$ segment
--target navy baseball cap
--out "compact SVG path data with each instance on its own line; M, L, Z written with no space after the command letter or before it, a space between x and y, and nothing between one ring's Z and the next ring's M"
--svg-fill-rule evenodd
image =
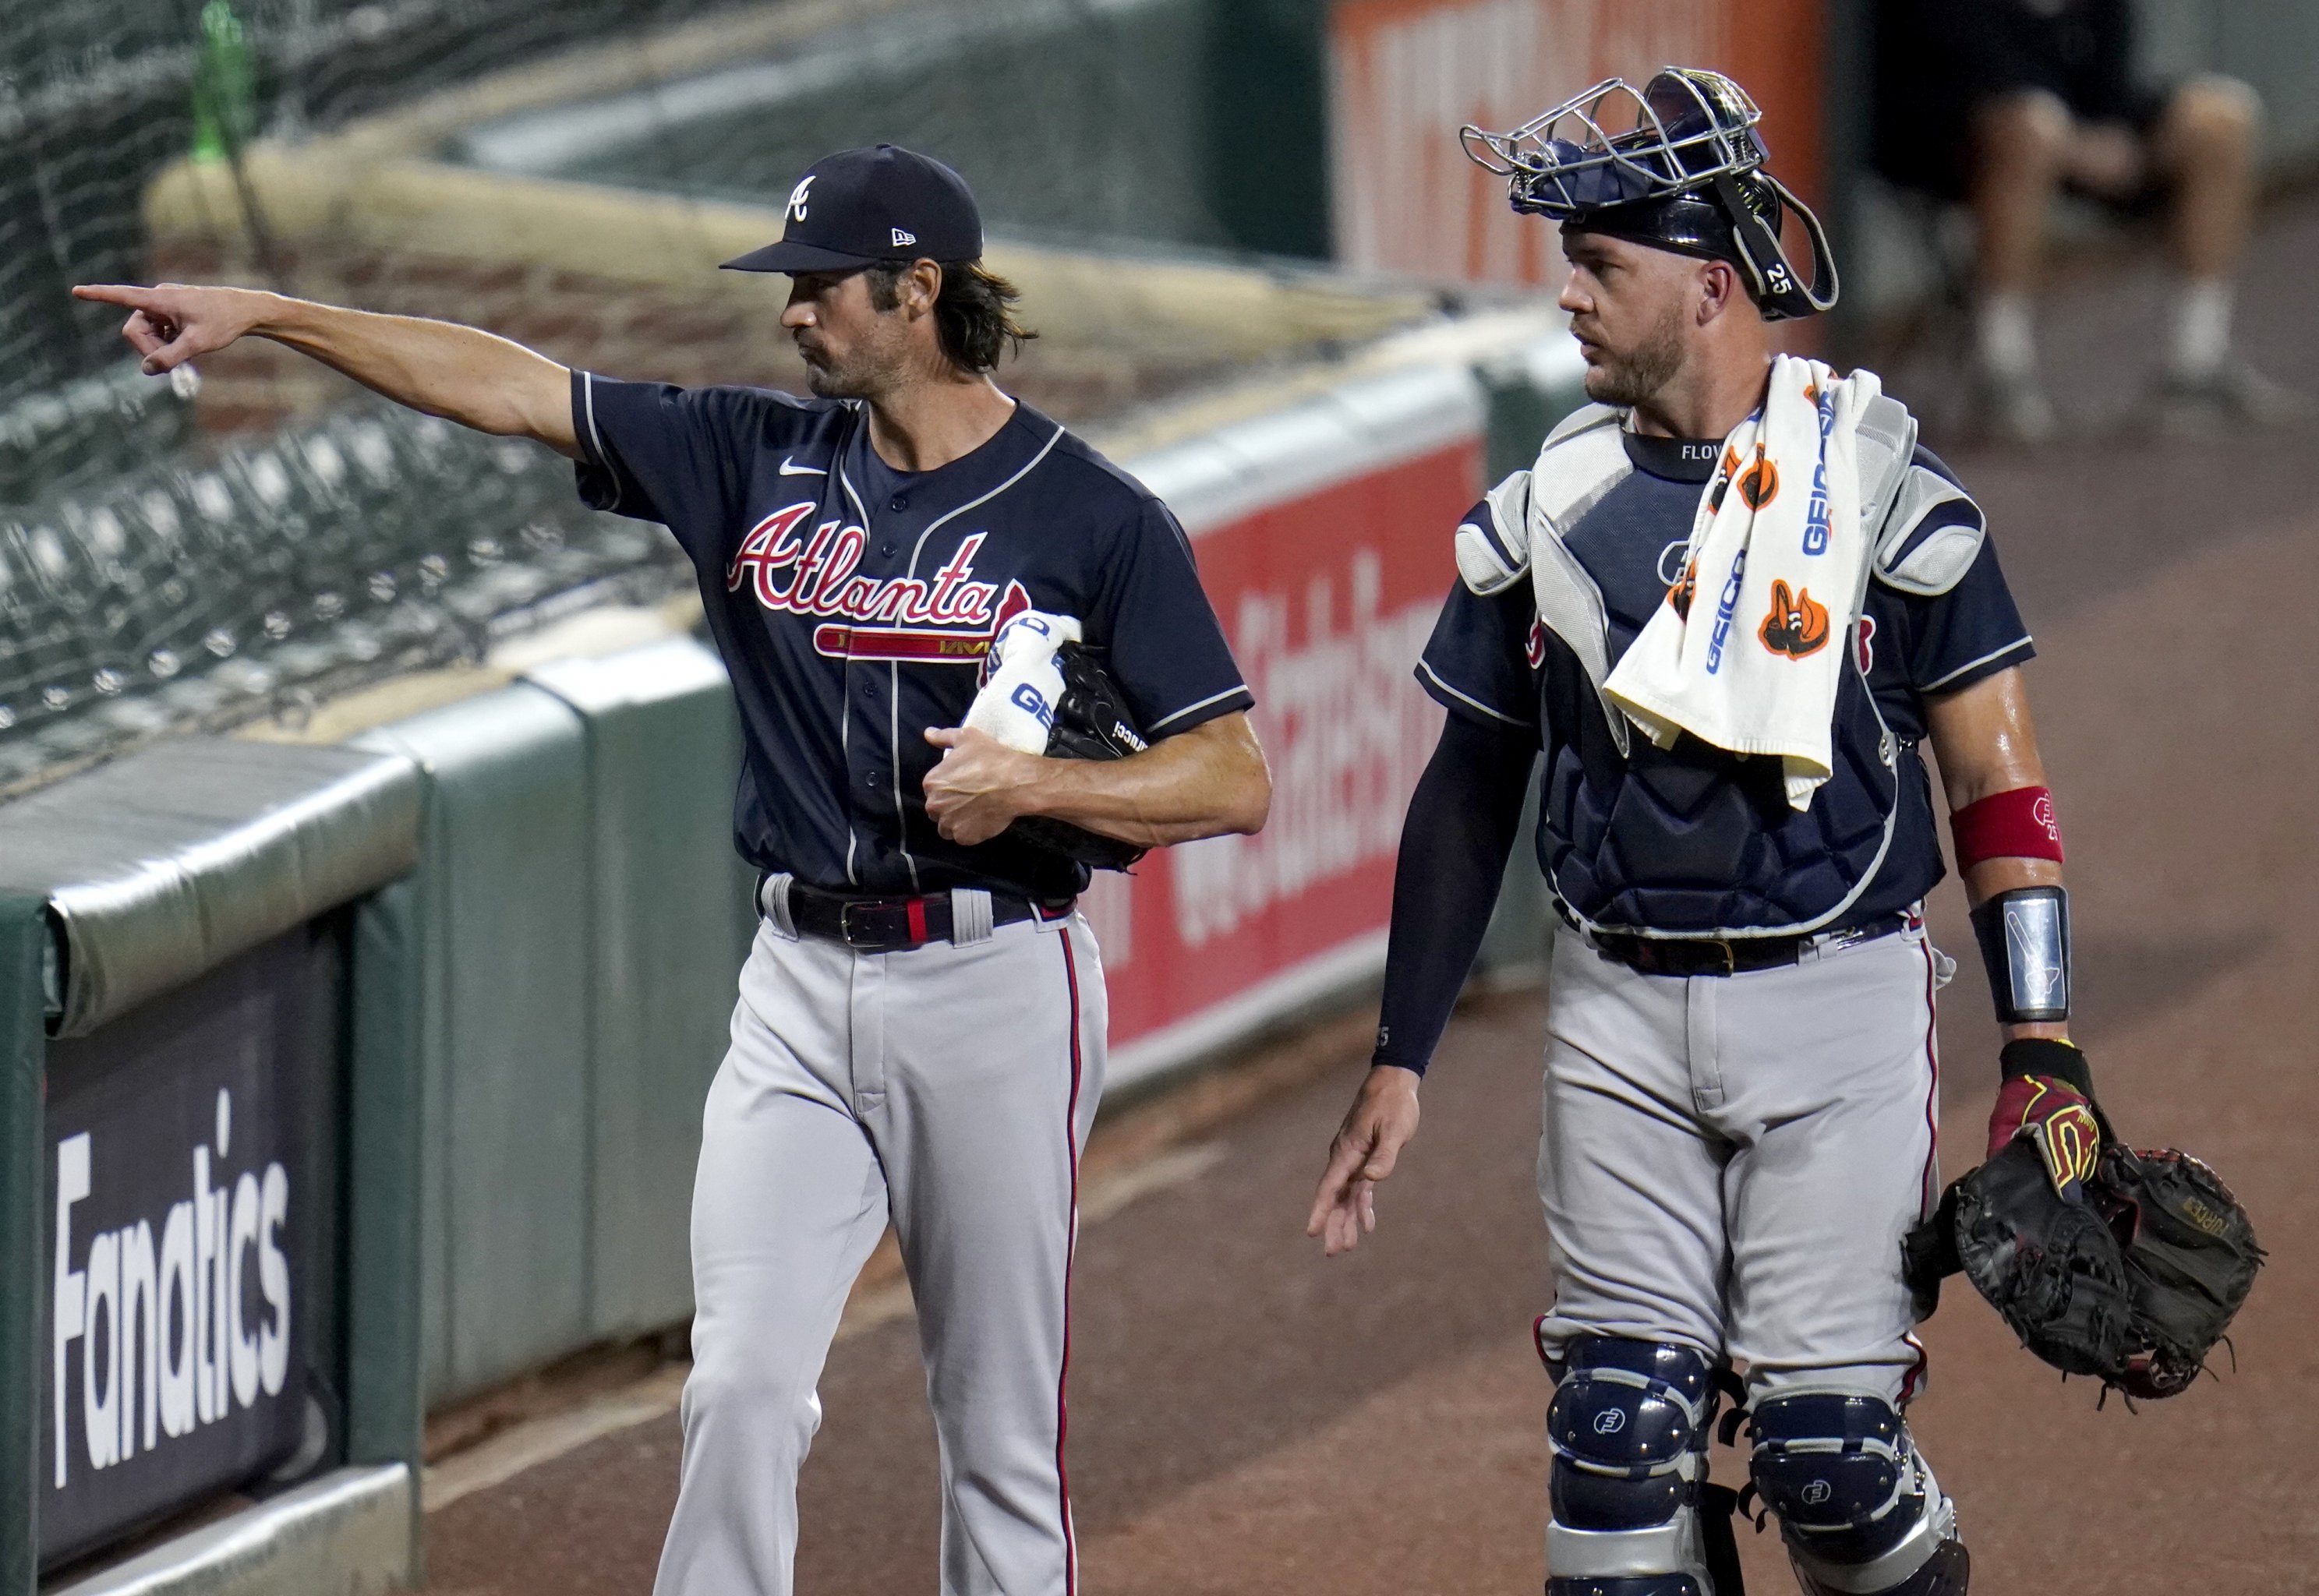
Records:
M830 154L810 168L790 194L782 240L726 262L720 269L793 274L853 269L876 263L906 263L925 257L943 263L979 260L985 246L982 222L971 191L955 170L938 161L893 144Z

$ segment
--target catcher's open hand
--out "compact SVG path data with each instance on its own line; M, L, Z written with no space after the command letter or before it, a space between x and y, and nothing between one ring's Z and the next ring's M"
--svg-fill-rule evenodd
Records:
M1363 1232L1375 1230L1374 1188L1376 1183L1391 1176L1400 1151L1414 1134L1420 1120L1417 1073L1391 1064L1373 1066L1331 1146L1329 1161L1320 1180L1306 1234L1323 1239L1326 1257L1354 1249Z
M140 356L145 375L161 375L196 357L227 347L249 331L260 319L266 295L248 290L164 284L154 287L118 284L82 284L71 290L76 298L128 307L132 312L122 329L122 335Z

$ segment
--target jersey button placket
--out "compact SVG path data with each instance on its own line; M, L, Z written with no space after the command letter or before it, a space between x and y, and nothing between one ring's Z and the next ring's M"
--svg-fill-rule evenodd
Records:
M850 663L844 710L851 724L846 779L851 796L850 807L859 817L865 845L878 835L878 819L890 813L889 777L885 768L889 736L888 717L884 711L886 672L881 666Z

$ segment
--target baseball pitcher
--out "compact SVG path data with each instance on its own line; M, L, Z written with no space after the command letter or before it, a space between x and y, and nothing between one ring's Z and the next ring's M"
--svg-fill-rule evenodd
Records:
M890 1220L912 1286L941 1449L944 1596L1070 1596L1078 1580L1064 1464L1069 1301L1079 1156L1102 1087L1106 1007L1098 950L1075 903L1089 870L1152 846L1262 825L1271 788L1246 714L1251 703L1176 521L1154 497L1057 423L1002 392L989 374L1012 338L1014 290L982 266L983 225L967 185L939 161L887 145L829 156L796 185L780 241L726 265L791 278L781 320L809 368L812 396L607 380L465 327L336 309L234 288L86 287L76 292L131 310L124 333L156 374L250 334L300 348L393 399L491 433L535 438L573 458L589 504L664 524L690 556L745 730L735 842L760 873L761 930L741 976L729 1050L708 1093L690 1230L696 1305L679 1499L658 1573L659 1596L787 1596L797 1536L796 1475L822 1415L815 1389L853 1280ZM994 639L1073 637L1062 703L1043 701L1026 665L997 682L1006 699L972 715ZM1057 743L992 736L1030 722Z

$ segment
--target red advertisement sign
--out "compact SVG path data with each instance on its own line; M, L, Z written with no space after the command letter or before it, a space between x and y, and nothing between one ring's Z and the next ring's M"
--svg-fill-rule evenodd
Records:
M1381 967L1394 862L1405 807L1439 735L1442 715L1411 674L1456 572L1450 534L1483 488L1478 416L1457 437L1203 528L1188 513L1202 574L1259 704L1253 717L1271 766L1276 789L1269 823L1259 836L1216 838L1152 853L1129 876L1102 873L1087 904L1104 951L1110 998L1114 1083L1165 1068Z

